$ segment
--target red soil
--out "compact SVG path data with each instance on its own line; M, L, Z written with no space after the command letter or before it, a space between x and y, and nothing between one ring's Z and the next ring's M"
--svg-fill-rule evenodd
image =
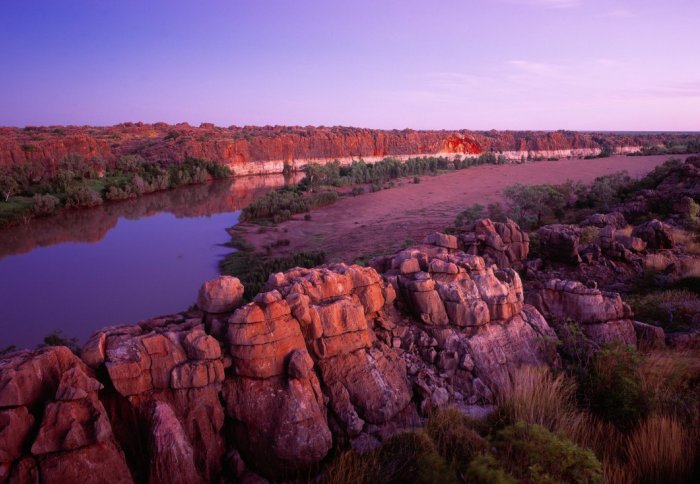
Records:
M291 245L274 251L325 250L329 259L350 262L361 256L389 253L401 246L406 239L420 241L428 233L435 230L441 231L451 224L462 209L475 203L486 205L492 202L503 202L502 189L516 183L528 184L561 183L568 179L589 182L599 176L625 170L635 177L643 175L672 156L659 156L637 157L616 156L608 158L585 160L580 159L536 162L516 165L486 165L439 175L422 177L420 185L402 179L397 187L355 197L344 198L334 205L314 210L310 221L305 221L301 215L261 233L258 225L245 223L237 226L231 232L244 237L259 250L279 239L288 239Z

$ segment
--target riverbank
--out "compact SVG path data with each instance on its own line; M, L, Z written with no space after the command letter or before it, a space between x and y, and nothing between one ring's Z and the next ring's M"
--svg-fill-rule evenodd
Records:
M639 177L671 158L684 158L684 156L659 155L642 157L616 156L586 160L576 159L502 165L484 165L437 175L421 177L420 183L410 183L410 179L402 179L391 189L345 197L333 205L312 210L309 218L299 214L291 220L272 226L262 226L252 223L241 223L229 231L233 237L250 245L256 252L267 253L267 247L274 247L275 255L305 251L324 251L328 261L352 261L378 254L390 253L405 244L407 240L420 240L427 233L437 230L441 231L453 222L457 214L466 207L475 203L486 204L504 201L502 189L517 183L525 184L562 183L569 179L586 183L593 181L596 177L625 170L633 177Z

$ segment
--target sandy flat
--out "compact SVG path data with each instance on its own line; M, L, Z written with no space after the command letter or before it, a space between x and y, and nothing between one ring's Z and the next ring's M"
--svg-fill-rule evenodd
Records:
M431 231L444 229L454 221L455 217L464 207L477 203L484 205L503 200L502 189L516 183L528 184L561 183L568 179L589 182L599 176L625 170L632 176L642 176L671 157L666 155L642 157L613 156L609 158L586 160L582 159L534 162L516 165L486 165L433 176L422 176L419 184L408 183L411 179L402 179L395 188L342 199L334 205L314 210L310 221L305 221L300 215L262 233L257 225L241 224L234 229L235 233L242 235L257 248L261 249L279 239L288 239L291 244L286 247L272 249L274 253L304 250L325 250L330 261L339 260L350 262L361 256L391 253L409 239L420 241Z

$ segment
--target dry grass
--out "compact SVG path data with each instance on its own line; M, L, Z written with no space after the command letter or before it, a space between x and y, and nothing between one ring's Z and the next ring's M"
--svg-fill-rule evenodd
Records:
M700 241L697 234L680 229L676 228L672 228L672 232L675 244L682 246L684 248L685 252L689 254L700 255Z
M561 422L571 418L571 413L576 411L574 399L576 388L575 382L562 374L556 376L546 367L525 366L516 371L510 384L503 387L499 395L498 406L503 416L511 423L522 421L532 424L537 424L553 431L557 430Z
M505 388L499 396L499 408L503 416L510 421L522 421L541 425L566 437L582 447L591 449L602 462L606 483L623 484L637 482L685 482L693 470L697 438L697 422L683 424L675 414L679 412L677 396L685 388L695 386L700 377L700 351L679 353L667 351L658 351L646 355L640 368L643 389L655 402L652 415L645 419L627 436L612 424L602 421L577 408L574 399L575 383L563 375L554 375L545 367L524 367L517 371L510 385Z
M651 253L646 255L643 262L645 270L656 272L662 272L668 268L668 267L673 261L667 257L664 253Z
M626 466L628 475L635 476L637 482L652 482L656 483L671 482L687 482L693 470L694 460L694 440L690 430L677 419L673 417L658 415L652 415L643 422L639 426L630 436L627 443L628 461Z
M339 455L327 469L324 477L322 481L325 484L359 484L369 482L371 476L375 475L377 471L376 461L373 455L368 456L364 456L352 451L346 451Z

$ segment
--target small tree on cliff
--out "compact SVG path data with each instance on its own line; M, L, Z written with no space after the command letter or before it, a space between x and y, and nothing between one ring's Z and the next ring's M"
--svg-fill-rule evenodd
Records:
M4 198L5 202L8 202L10 197L18 193L19 193L20 187L19 183L11 176L7 173L0 173L0 192Z

